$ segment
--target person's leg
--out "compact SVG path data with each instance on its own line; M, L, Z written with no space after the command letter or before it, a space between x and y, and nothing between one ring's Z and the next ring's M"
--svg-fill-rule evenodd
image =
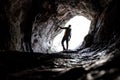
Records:
M64 43L65 39L63 38L61 43L63 48L64 51L65 49Z
M68 51L68 45L69 47L68 40L68 39L66 39L66 48Z

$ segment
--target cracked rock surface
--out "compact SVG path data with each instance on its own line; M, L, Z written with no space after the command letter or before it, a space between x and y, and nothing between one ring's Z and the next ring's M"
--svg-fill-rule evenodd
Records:
M0 0L0 79L3 80L119 80L120 78L120 67L119 63L120 59L120 23L119 13L120 8L120 4L119 0L82 0L33 0ZM58 28L58 25L64 25L71 18L76 15L81 15L87 18L92 21L90 27L90 29L81 46L77 50L73 51L63 51L55 53L54 52L50 53L51 49L52 42L56 35L57 35L61 32Z

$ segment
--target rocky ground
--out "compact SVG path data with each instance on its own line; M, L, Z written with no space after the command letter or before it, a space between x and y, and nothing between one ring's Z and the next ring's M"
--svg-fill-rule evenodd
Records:
M0 80L120 80L120 64L119 66L120 56L120 20L119 15L120 17L120 1L118 0L61 0L0 0ZM82 15L88 18L88 19L92 20L90 28L88 34L85 38L81 47L84 49L76 51L66 51L55 53L47 53L50 49L52 42L56 35L60 34L60 30L58 30L58 25L63 25L70 19L77 15ZM33 52L44 52L42 53L31 53ZM32 45L30 44L32 40Z
M110 52L106 50L102 51L99 50L93 51L90 52L90 49L86 48L88 49L84 49L78 52L74 51L67 51L56 53L43 54L41 53L35 53L11 52L1 52L0 55L0 76L1 80L118 80L120 79L119 76L120 69L119 68L119 60L120 62L119 55L119 50L115 49L115 50ZM117 56L113 58L112 57L112 56L115 52ZM108 53L110 54L107 54Z

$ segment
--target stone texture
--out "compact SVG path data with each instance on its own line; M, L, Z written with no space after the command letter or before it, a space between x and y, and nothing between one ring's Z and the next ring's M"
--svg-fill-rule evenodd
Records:
M82 0L45 0L8 0L0 0L0 39L0 79L7 80L30 80L38 79L41 80L60 80L60 79L64 80L68 79L71 80L75 79L76 80L119 80L120 72L120 67L119 63L120 59L120 34L119 30L120 22L119 14L120 4L119 0ZM52 44L52 41L56 35L57 35L61 32L58 27L58 25L63 25L71 18L76 15L82 15L93 21L92 22L88 35L86 36L82 45L79 50L73 51L63 51L58 53L44 54L50 51L50 48ZM36 52L44 52L43 54L35 53ZM20 52L21 51L26 51L26 53ZM12 52L6 52L10 50ZM33 48L34 53L32 53Z
M95 17L94 16L102 12L102 11L105 7L109 5L109 2L112 0L103 1L105 0L100 0L96 2L95 0L88 0L90 1L82 0L65 0L67 1L61 0L56 1L54 0L44 0L40 1L38 0L34 1L30 0L23 1L17 0L5 0L7 1L0 0L1 2L1 14L0 12L1 18L1 26L6 26L2 29L1 30L1 37L4 37L4 38L0 41L1 46L1 50L23 51L27 51L44 52L50 52L51 50L50 46L52 45L52 41L56 35L60 33L60 30L58 29L58 25L64 25L68 20L76 15L82 15L86 17L91 20ZM6 37L5 38L4 35L5 34ZM37 32L36 30L37 28ZM35 34L35 38L34 36Z
M43 2L43 5L40 6L43 8L45 8L45 11L41 13L37 13L39 14L35 17L35 20L33 24L33 28L32 31L33 29L32 40L32 47L34 52L42 52L47 53L52 52L51 48L52 42L55 36L60 33L60 29L57 27L62 26L64 26L66 22L72 18L73 17L77 15L82 15L88 18L89 19L94 21L95 16L100 13L104 9L100 9L106 7L110 1L106 2L105 3L103 7L103 5L101 6L102 1L100 1L94 4L95 0L91 1L88 2L83 0L82 1L76 0L77 1L71 0L73 1L67 0L69 1L65 1L59 0L61 1L56 1L52 3L48 1ZM48 5L52 7L48 8L47 8L48 6L45 7L45 5ZM55 7L56 8L51 8L54 7L50 5L53 5L54 3ZM98 4L100 5L97 5Z

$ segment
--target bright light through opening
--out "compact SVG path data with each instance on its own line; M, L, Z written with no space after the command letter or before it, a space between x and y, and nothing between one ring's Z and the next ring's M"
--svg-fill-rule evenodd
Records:
M69 42L69 50L74 50L78 48L81 44L83 42L84 38L87 34L88 33L91 21L86 18L82 16L76 16L74 17L67 22L65 26L61 26L64 27L68 27L68 25L71 25L71 38ZM53 42L53 46L52 49L54 49L56 51L62 51L63 49L61 43L62 39L64 35L64 28L63 30L60 34L56 36Z

